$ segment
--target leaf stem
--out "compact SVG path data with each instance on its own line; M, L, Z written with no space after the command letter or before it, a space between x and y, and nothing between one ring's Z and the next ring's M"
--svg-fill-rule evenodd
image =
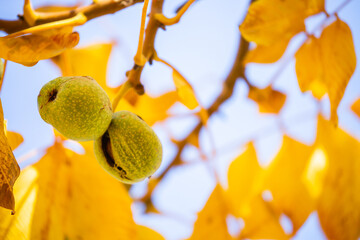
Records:
M179 75L184 79L185 79L183 75L174 67L171 64L160 58L155 54L153 58L154 60L162 63L169 67L175 72ZM191 85L188 83L187 81L188 85Z
M132 83L131 85L130 81L126 81L121 87L120 89L113 100L112 104L112 108L115 113L116 109L116 108L118 104L121 99L127 92L131 87L132 89Z

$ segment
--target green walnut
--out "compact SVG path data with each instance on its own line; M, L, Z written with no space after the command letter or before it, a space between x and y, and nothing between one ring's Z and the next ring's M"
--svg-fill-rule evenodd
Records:
M38 96L38 108L41 118L46 122L50 124L58 131L66 137L73 140L82 141L96 140L105 133L111 121L113 114L110 101L106 93L101 87L93 78L86 76L74 76L70 77L59 77L49 82L42 87Z
M150 176L159 168L162 160L162 146L158 137L149 125L134 113L127 111L120 111L113 114L113 118L109 127L105 134L100 138L95 141L94 146L95 156L102 167L111 175L122 182L130 184L141 181Z

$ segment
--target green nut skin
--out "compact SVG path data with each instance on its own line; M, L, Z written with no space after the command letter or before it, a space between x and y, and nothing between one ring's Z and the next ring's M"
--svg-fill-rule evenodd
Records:
M94 148L96 158L101 166L111 175L120 181L129 184L139 182L152 175L160 166L162 159L162 146L160 140L150 126L134 113L127 111L120 111L113 114L113 118L107 132L100 138L95 141Z
M78 141L83 141L96 140L104 134L110 124L113 114L110 101L106 93L101 87L93 78L86 76L74 76L72 77L60 77L53 80L44 85L40 91L37 99L39 112L42 119L46 122L50 124L58 131L66 137Z

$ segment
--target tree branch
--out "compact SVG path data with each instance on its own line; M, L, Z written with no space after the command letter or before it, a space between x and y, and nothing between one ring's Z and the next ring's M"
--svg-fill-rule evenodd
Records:
M88 21L95 18L105 15L114 13L133 5L137 3L143 2L143 0L110 0L108 1L102 1L86 6L79 7L75 9L67 11L54 12L50 13L41 13L40 18L35 21L34 26L66 19L73 17L82 12L86 17ZM25 20L21 15L18 20L0 20L0 30L9 33L13 33L31 27Z
M146 60L146 62L148 61L152 62L153 57L156 53L155 48L154 50L154 45L156 34L159 28L163 28L165 26L153 17L158 13L162 13L162 9L164 0L153 0L151 6L151 11L149 17L149 21L145 30L145 37L143 45L143 49L142 53ZM145 66L141 66L134 64L134 66L131 70L127 72L127 80L139 95L141 95L145 92L143 86L140 81L140 77L143 70Z
M244 68L243 61L247 52L249 48L249 42L242 37L240 38L238 50L236 58L234 62L231 70L223 83L223 87L221 92L217 98L207 110L209 118L217 111L222 104L232 96L235 84L238 78L242 78L247 83L250 88L251 85L247 80L244 73ZM173 167L182 164L181 157L182 151L183 151L192 135L198 135L200 131L204 125L200 120L199 122L188 135L184 139L177 143L178 149L177 153L173 160L163 172L156 178L151 178L150 180L147 194L140 199L146 205L147 209L152 207L151 196L153 191L157 185L160 181L169 171Z

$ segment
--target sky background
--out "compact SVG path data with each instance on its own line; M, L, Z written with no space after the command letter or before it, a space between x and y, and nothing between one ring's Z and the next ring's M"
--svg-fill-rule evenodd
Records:
M317 105L310 93L301 94L296 79L293 55L306 35L300 33L291 42L284 56L275 64L249 64L246 73L250 82L259 87L266 87L274 75L281 69L281 73L275 81L274 88L287 94L286 103L278 116L259 114L257 104L246 98L248 89L242 81L237 81L233 97L223 104L218 113L209 120L209 131L202 131L200 135L200 145L204 152L211 154L212 144L208 137L212 136L217 154L210 162L219 175L222 185L226 186L227 170L231 161L243 151L243 147L249 140L253 140L261 166L266 166L280 149L284 129L280 129L279 122L283 123L286 134L306 144L312 144L315 138ZM178 24L167 27L166 31L159 30L156 39L155 48L159 56L177 68L193 86L200 101L205 107L209 106L220 92L223 81L230 70L236 54L240 33L238 27L246 13L248 1L230 0L221 1L211 0L200 0L191 7ZM139 223L149 226L161 233L167 239L182 239L190 236L197 212L201 210L213 189L216 183L212 174L207 165L199 161L199 153L196 148L188 146L183 153L183 160L193 164L173 169L154 192L154 203L164 216L142 215L143 206L134 203L133 209L135 220ZM42 86L49 81L61 75L60 71L50 60L43 60L33 67L27 67L14 63L9 63L7 68L1 96L5 117L8 122L8 129L21 133L25 141L15 152L15 156L20 160L36 149L44 149L52 144L54 139L51 126L42 121L37 111L37 96ZM107 75L108 85L117 86L125 80L125 72L132 67L138 40L142 4L138 4L115 14L95 19L75 29L80 33L79 47L102 42L116 42L111 55ZM176 147L169 141L168 133L178 140L184 138L198 121L195 117L188 116L190 111L179 102L171 109L171 113L182 116L153 126L164 146L164 158L159 173L163 170L176 154ZM360 121L350 109L351 104L360 96L360 71L358 65L339 107L339 125L352 135L360 139ZM148 94L156 96L175 89L169 68L160 63L155 62L152 66L146 65L142 75L142 81ZM357 56L360 56L360 0L352 0L338 15L351 27ZM316 214L312 214L293 239L325 239L318 222ZM0 0L0 19L13 19L22 12L23 0ZM174 16L174 10L182 4L183 0L166 0L164 6L165 16ZM323 13L307 19L306 24L309 31L326 17ZM37 7L52 3L73 4L78 1L58 1L32 0L33 6ZM331 14L344 0L326 0L326 9ZM131 191L133 196L141 196L147 184L139 182ZM239 232L241 225L238 220L229 219L229 225L233 233ZM329 113L328 99L324 98L320 103L325 114ZM39 159L40 155L36 154L31 159L21 163L21 167ZM281 221L287 230L292 228L285 216ZM69 147L77 150L76 143L69 143Z

